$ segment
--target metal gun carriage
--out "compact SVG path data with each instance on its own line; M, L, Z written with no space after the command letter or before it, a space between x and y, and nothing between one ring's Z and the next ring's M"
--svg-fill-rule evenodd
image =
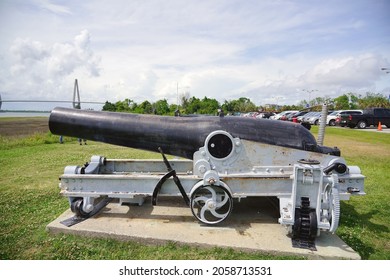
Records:
M174 117L90 111L60 108L55 108L50 115L49 128L53 134L70 136L117 145L152 151L160 151L163 158L158 160L108 159L102 156L92 156L91 161L83 166L67 166L60 178L61 194L68 198L72 210L75 214L76 220L90 217L102 208L110 199L115 198L121 203L134 203L142 205L147 197L151 198L153 205L157 204L158 196L182 196L197 220L208 225L220 224L229 217L235 203L245 203L246 197L277 197L279 201L279 223L286 226L292 238L294 247L315 248L314 241L321 231L335 232L339 224L340 212L340 200L347 200L352 195L364 195L364 177L357 166L348 166L338 149L318 145L311 133L299 124L272 120L231 117ZM168 161L164 153L179 157Z

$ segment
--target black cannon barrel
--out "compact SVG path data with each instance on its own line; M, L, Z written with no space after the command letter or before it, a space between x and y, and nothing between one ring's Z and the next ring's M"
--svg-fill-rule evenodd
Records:
M49 129L53 134L80 138L112 144L157 152L160 146L165 153L191 159L196 151L203 146L206 138L210 133L216 130L223 130L230 133L234 137L274 145L323 153L335 154L336 150L318 146L315 139L309 131L301 125L292 123L272 120L235 117L230 116L222 117L213 116L191 117L176 117L95 111L63 108L58 107L52 110L49 120Z

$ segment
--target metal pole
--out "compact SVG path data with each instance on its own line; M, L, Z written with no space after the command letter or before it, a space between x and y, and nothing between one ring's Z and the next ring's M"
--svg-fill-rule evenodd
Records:
M317 144L321 146L323 145L324 138L325 134L326 122L328 112L328 108L326 103L324 104L323 104L322 108L319 131L318 134Z

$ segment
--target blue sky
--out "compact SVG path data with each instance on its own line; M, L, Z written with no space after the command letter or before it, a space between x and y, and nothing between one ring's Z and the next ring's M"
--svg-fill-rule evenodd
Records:
M390 91L390 76L380 67L390 67L390 0L323 1L309 0L268 0L250 0L246 1L222 0L207 1L203 0L127 1L60 1L40 0L30 1L0 0L0 93L3 100L20 99L72 100L74 79L78 79L82 101L107 101L114 102L128 98L138 102L148 100L152 102L165 98L171 103L176 103L178 95L215 98L221 102L242 97L250 98L257 106L269 103L294 104L309 97L308 91L313 91L310 97L336 97L348 91L364 95L367 91L389 95ZM51 109L52 104L3 103L2 109Z

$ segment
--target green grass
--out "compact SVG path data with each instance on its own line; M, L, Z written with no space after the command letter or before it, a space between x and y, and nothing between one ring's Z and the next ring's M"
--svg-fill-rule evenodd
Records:
M364 131L356 129L342 129L335 127L327 127L325 136L324 145L339 147L343 156L349 165L355 165L360 167L362 174L366 176L365 183L365 189L366 195L363 197L353 197L348 201L341 201L341 222L337 234L349 245L360 254L363 259L390 259L390 151L390 134ZM315 127L312 132L316 136L319 128Z
M277 257L265 254L243 252L231 249L213 248L202 248L178 245L172 242L159 246L147 245L130 241L126 242L101 238L90 238L68 235L52 235L45 230L46 226L69 207L67 200L59 195L58 176L62 174L65 166L84 163L90 159L91 155L99 154L111 158L161 158L158 154L93 142L88 142L88 146L80 146L75 139L66 138L63 145L58 144L58 137L47 134L37 134L28 137L16 138L0 138L0 259L69 259L73 260L92 259L230 259L284 259L289 257ZM390 216L390 169L390 134L384 134L329 128L326 133L324 144L328 146L339 146L349 165L357 165L367 177L365 185L367 195L363 197L355 197L348 201L343 201L341 207L341 221L337 234L365 259L390 259L390 236L389 232ZM315 127L312 133L316 133Z

